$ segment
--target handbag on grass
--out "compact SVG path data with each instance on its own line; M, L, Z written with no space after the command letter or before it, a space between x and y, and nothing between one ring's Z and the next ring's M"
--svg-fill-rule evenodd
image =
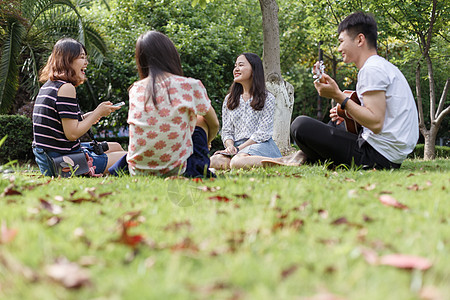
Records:
M83 152L77 152L79 153L74 153L63 155L58 157L52 158L56 175L56 176L67 177L84 175L88 175L90 171L87 155Z

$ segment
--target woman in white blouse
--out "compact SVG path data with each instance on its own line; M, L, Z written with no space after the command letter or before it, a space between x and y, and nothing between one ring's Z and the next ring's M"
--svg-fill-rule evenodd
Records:
M217 151L211 158L211 167L215 169L246 168L261 166L261 161L270 158L274 158L281 157L281 153L272 138L273 129L275 102L275 97L265 89L264 73L262 62L258 55L251 53L243 53L237 57L234 70L233 69L234 81L230 88L229 93L225 98L222 110L222 130L221 135L225 150Z

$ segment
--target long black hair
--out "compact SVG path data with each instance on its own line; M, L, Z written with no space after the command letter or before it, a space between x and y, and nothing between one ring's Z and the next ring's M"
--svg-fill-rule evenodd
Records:
M148 31L140 36L137 40L136 45L135 57L140 79L151 77L151 82L147 85L145 104L151 98L153 103L157 107L155 84L156 80L163 77L165 73L170 73L176 75L183 76L180 57L172 41L167 36L160 32L156 31Z
M265 85L265 80L263 67L262 62L259 56L253 53L243 53L238 56L244 55L250 64L252 68L252 85L250 91L249 91L253 98L250 103L251 107L255 110L262 110L265 104L265 100L267 95L267 91ZM232 110L238 107L240 102L240 96L243 92L243 86L239 83L233 82L229 90L229 96L227 102L227 108Z

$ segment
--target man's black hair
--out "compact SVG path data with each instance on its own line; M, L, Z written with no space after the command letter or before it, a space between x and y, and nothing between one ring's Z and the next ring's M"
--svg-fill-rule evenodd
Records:
M369 14L365 14L364 12L355 12L344 19L339 25L338 30L338 34L346 30L349 36L354 37L360 33L364 34L365 37L370 47L377 49L377 24L373 16Z

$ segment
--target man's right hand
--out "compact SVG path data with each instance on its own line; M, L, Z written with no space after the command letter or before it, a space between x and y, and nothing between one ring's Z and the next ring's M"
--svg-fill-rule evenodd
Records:
M344 93L342 92L337 84L328 74L324 73L320 81L316 81L315 80L314 85L320 96L331 99L333 99L339 103L342 103L346 97Z
M341 123L345 120L337 114L337 106L335 106L329 110L330 114L331 121L336 122L336 125L342 124Z

